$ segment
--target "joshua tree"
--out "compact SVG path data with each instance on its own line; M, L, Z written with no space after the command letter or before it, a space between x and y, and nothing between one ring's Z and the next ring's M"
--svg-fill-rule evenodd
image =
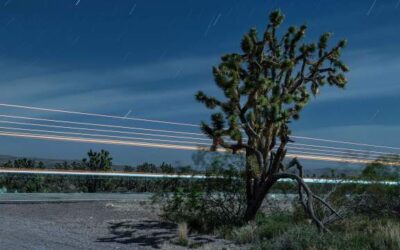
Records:
M31 169L36 167L36 162L33 160L32 160L25 158L21 158L23 159L18 159L14 161L14 168L26 168Z
M111 171L112 169L112 157L111 157L109 152L104 150L97 152L91 150L86 154L88 155L88 159L84 158L82 161L81 165L86 169L88 169L92 171ZM100 188L102 187L102 183L105 183L101 180L99 180L95 177L89 178L91 177L87 178L87 183L88 191L91 192L95 192Z
M331 34L327 33L322 34L317 43L302 43L307 28L304 24L298 28L294 26L290 27L282 36L278 37L277 30L285 18L281 11L273 11L269 17L269 22L261 38L254 27L245 35L241 43L242 53L233 53L222 56L220 65L212 69L216 85L223 91L224 98L211 97L200 91L196 95L196 99L210 109L218 109L211 117L211 125L202 122L201 126L204 133L213 140L211 150L223 149L234 153L243 152L246 158L245 179L247 203L244 220L253 220L270 188L280 179L289 178L297 183L301 203L310 217L321 230L325 228L322 220L315 215L313 206L316 201L320 202L331 210L333 214L338 214L324 200L314 194L303 180L302 167L297 159L293 159L286 166L283 162L286 152L286 145L292 141L290 137L291 131L289 126L292 121L299 119L300 112L309 101L311 95L315 96L319 94L319 89L327 83L331 86L344 88L347 81L343 73L349 70L347 66L340 61L340 50L345 47L347 41L343 40L328 50L327 44ZM294 174L287 171L291 167L298 168L298 174Z
M91 150L87 153L89 159L84 158L82 161L82 165L86 166L89 170L96 171L110 171L112 166L112 157L111 157L109 152L104 150L102 150L99 152L95 152Z

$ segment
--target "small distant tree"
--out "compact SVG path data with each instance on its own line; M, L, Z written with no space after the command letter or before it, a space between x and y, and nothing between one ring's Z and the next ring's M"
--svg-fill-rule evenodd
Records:
M104 150L99 151L101 152L96 152L91 150L87 153L88 157L89 158L84 158L82 161L82 165L83 165L88 169L92 171L108 171L112 170L112 157L111 157L109 152Z
M45 166L44 162L40 161L39 162L37 166L37 168L42 169L46 168L45 167Z
M56 169L63 169L68 170L72 169L72 166L66 161L61 162L63 163L57 163L55 166Z
M126 165L125 167L124 165L124 171L127 172L133 172L135 170L134 167Z
M218 98L207 95L200 90L196 95L196 99L211 110L220 109L211 116L211 125L202 122L201 127L205 135L213 140L211 150L222 148L235 154L243 152L246 158L245 179L247 203L244 215L245 220L253 220L263 201L273 185L279 180L288 178L293 180L297 183L301 203L310 217L320 229L324 229L323 221L314 214L314 200L321 202L335 212L330 206L312 192L303 179L302 167L297 159L293 159L286 166L283 162L287 151L286 146L291 140L290 122L299 119L301 110L306 106L312 96L318 96L320 88L326 84L341 88L346 86L347 81L343 73L350 69L340 60L341 49L346 46L346 41L342 40L328 50L328 43L331 33L323 33L317 43L307 43L303 41L307 29L305 25L298 27L292 26L280 37L277 31L285 17L280 11L273 11L269 17L269 22L261 37L255 28L251 29L243 38L241 45L242 53L233 53L222 56L222 61L218 66L213 68L213 72L215 83L222 91L224 98ZM294 174L287 171L290 167L297 167L299 174Z
M31 169L36 167L36 162L33 160L25 158L21 158L23 159L18 159L14 161L14 167L17 168L27 168Z
M81 163L81 166L92 171L111 171L112 169L112 157L111 157L109 152L104 150L97 152L90 150L87 154L88 158L84 158ZM87 188L89 192L96 192L100 189L103 188L104 190L104 181L100 180L96 177L92 177L88 177L86 183Z
M331 178L335 178L336 177L336 173L335 169L330 169L331 177Z
M170 164L168 164L164 162L162 162L162 164L160 166L160 170L162 173L171 174L175 172L175 171L174 167Z
M176 168L178 174L194 174L197 172L189 165L185 165L187 166L180 166Z
M85 167L81 162L73 161L71 164L71 168L74 170L84 170L85 168Z
M1 166L4 168L13 168L14 166L12 161L10 160L9 160Z
M378 157L374 162L368 163L362 172L362 177L372 179L396 179L400 178L400 156L398 155L393 154L389 155L386 155Z
M158 170L157 166L151 163L148 163L146 162L142 164L137 166L136 169L138 172L149 173L157 173L158 171Z

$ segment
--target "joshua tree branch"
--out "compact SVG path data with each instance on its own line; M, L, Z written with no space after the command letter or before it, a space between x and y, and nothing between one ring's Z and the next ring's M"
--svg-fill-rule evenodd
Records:
M308 186L301 177L295 174L287 173L276 173L278 174L274 174L273 178L276 180L283 179L291 179L297 182L299 186L301 186L307 196L306 211L310 217L320 230L322 231L331 232L326 228L322 222L315 214L313 201L314 195L310 188Z
M220 146L226 149L230 149L234 151L238 151L239 150L244 149L248 150L252 152L256 155L258 162L261 167L264 167L264 161L262 155L262 153L258 150L246 144L234 144L230 145L226 143L221 139L221 142L218 144L222 145Z

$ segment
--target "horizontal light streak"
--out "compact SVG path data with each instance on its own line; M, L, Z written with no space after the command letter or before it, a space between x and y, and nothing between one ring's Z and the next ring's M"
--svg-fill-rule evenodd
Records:
M137 132L126 131L102 129L98 129L82 127L61 126L57 125L41 124L36 123L18 122L0 120L0 123L15 124L15 125L32 126L42 127L53 128L58 128L72 130L83 130L88 131L103 132L110 133L127 134L140 135L154 137L165 137L169 138L186 139L205 141L211 142L211 139L194 137L186 136L166 135L164 134L153 134Z
M125 126L106 124L93 123L85 122L79 122L63 120L48 119L42 118L36 118L23 116L5 115L0 115L0 117L10 118L15 119L20 119L29 120L40 121L56 123L61 123L79 125L95 126L99 127L114 128L124 129L131 130L137 130L146 131L157 132L166 133L179 134L194 135L198 135L203 136L205 135L201 133L187 132L177 131L173 130L153 129L138 127Z
M80 115L96 117L108 118L124 120L129 120L146 122L157 123L174 125L187 126L195 127L199 127L199 125L192 124L188 123L178 122L173 122L158 120L151 119L137 118L128 117L111 115L100 114L85 112L81 112L65 110L57 109L44 108L29 106L19 105L0 103L0 106L12 108L16 108L33 110L40 111L54 112L61 113L77 115Z
M55 134L70 135L74 135L105 138L122 139L143 141L158 142L163 142L183 144L190 144L195 145L210 146L210 143L204 143L189 141L181 141L160 139L150 138L132 137L122 136L118 136L99 134L88 133L70 132L59 131L36 129L32 129L9 127L4 127L0 126L0 129L22 131L35 132ZM344 156L336 153L326 152L328 150L322 150L310 149L292 146L287 146L291 153L306 154L328 156L342 157ZM364 159L375 160L375 158L358 156L350 156L349 159ZM324 153L316 152L314 151L325 151ZM294 148L296 150L290 150Z
M130 120L146 122L166 124L183 126L196 127L200 126L192 123L174 122L158 120L147 119L139 118L135 118L119 116L101 114L93 113L72 111L59 109L43 108L31 106L0 103L0 106L12 108L26 109L31 110L43 111L52 112L63 113L67 114L80 115L96 117L109 118L124 120ZM362 146L378 148L384 148L394 150L400 150L400 148L398 147L380 145L361 143L347 141L343 141L327 139L318 138L302 136L297 136L293 135L292 138L296 138L300 139L317 141L333 143L346 144L357 146Z
M319 145L309 144L295 142L290 144L309 147L316 148L322 148L336 150L344 150L348 152L346 153L350 153L347 151L352 151L363 154L376 154L380 155L385 154L390 154L390 152L377 151L371 150L365 150L346 148L342 147L338 147Z
M310 151L314 153L318 153L321 152L321 154L326 154L339 155L343 156L345 155L349 157L362 158L370 158L375 159L380 156L382 156L382 154L374 155L363 155L359 153L360 154L350 154L350 152L343 151L330 149L322 149L312 148L302 147L295 145L294 146L290 145L285 148L299 150L303 150ZM278 148L278 146L274 147L277 148Z
M73 132L55 131L51 130L33 129L18 128L12 127L4 127L0 126L0 129L11 130L23 131L34 132L41 132L53 134L74 135L84 136L97 137L113 138L117 139L138 140L162 142L180 143L185 144L204 145L209 147L210 143L204 143L189 141L183 141L171 140L152 138L143 138L137 137L119 136L109 135L99 134L85 133Z
M145 142L136 142L119 140L97 139L93 138L71 137L60 136L50 135L35 134L29 133L24 133L10 132L0 131L0 136L5 136L25 138L38 139L52 140L57 141L68 141L72 142L93 143L105 144L116 145L136 146L140 147L163 148L169 149L188 150L197 150L202 149L199 147L189 146L169 144L147 143Z
M59 120L39 118L28 117L22 116L0 115L0 117L15 119L39 121L58 123L62 123L78 125L96 126L100 127L115 128L127 129L134 130L139 130L164 133L181 134L197 135L204 136L204 134L198 133L194 133L177 131L165 130L151 129L132 127L104 124L92 123L80 122L76 122L63 120ZM74 127L53 125L45 125L34 123L21 123L15 122L3 121L3 123L11 123L25 125L30 125L46 127L54 127L70 129L77 130L82 130L104 132L112 132L124 134L133 134L149 136L157 137L161 137L178 138L195 140L208 141L212 141L207 138L202 138L187 136L164 135L162 134L151 134L145 133L124 131L114 130L107 130L78 127ZM362 150L339 147L316 145L300 143L294 142L296 143L290 143L296 146L303 146L315 148L319 148L331 149L331 151L335 151L348 154L351 152L344 152L349 151L370 155L376 155L380 156L383 154L390 154L390 152L377 151L369 150ZM318 151L323 152L322 149Z
M345 141L332 140L328 139L315 138L311 137L299 136L293 136L293 135L289 137L300 139L316 141L325 142L336 143L353 145L358 146L363 146L379 148L383 148L395 150L400 150L400 148L398 147L386 146L382 145L378 145L361 143Z
M6 136L23 138L40 139L60 141L80 142L85 143L95 143L117 145L135 146L142 147L159 148L196 151L199 150L208 150L208 147L179 145L171 144L152 143L129 141L117 140L99 139L79 137L74 137L58 136L38 134L26 133L21 133L0 131L0 136ZM296 153L291 153L286 155L288 157L296 157L300 159L315 160L324 161L341 162L354 163L358 164L362 163L363 164L373 162L377 162L373 160L355 159L344 157L325 156L311 155L307 155ZM390 165L399 165L395 162L384 162L385 164ZM219 149L220 152L224 152L226 150Z
M33 174L56 175L62 175L85 176L91 176L114 177L128 177L151 178L174 178L197 179L204 179L208 177L204 175L170 174L145 173L135 172L96 172L92 171L70 170L52 170L48 169L44 170L26 169L11 169L1 168L0 173L7 174ZM314 178L304 178L304 181L308 183L327 184L373 184L396 185L400 185L400 182L392 181L379 181L357 180L336 179ZM292 179L283 179L279 181L286 182L292 182Z

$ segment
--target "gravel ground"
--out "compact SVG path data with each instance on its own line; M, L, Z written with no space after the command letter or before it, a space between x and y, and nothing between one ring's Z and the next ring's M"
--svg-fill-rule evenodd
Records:
M147 200L116 201L101 201L47 202L6 203L0 204L0 249L56 249L60 250L67 249L186 249L172 243L176 238L176 225L160 221L158 215L159 209ZM226 241L213 236L201 235L190 235L189 242L198 245L200 249L242 249Z

